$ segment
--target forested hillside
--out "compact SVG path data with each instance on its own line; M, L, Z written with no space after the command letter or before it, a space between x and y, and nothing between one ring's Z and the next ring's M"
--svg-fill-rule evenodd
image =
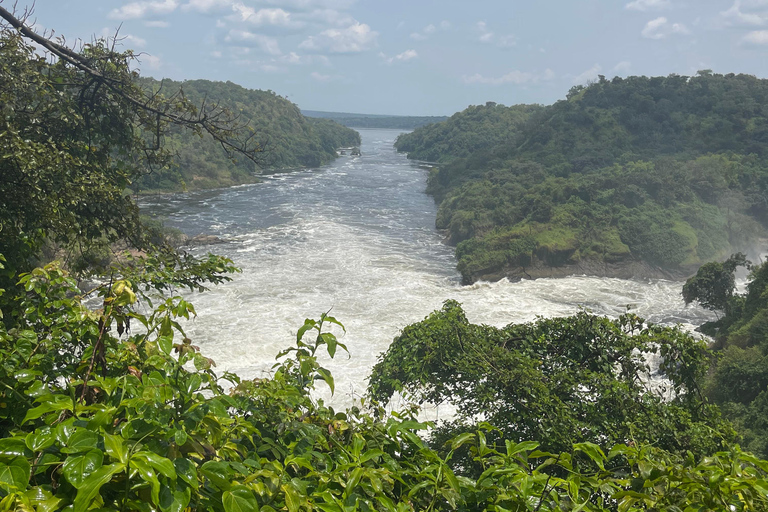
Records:
M217 104L239 114L238 122L252 128L255 140L263 150L256 162L243 158L230 159L217 142L207 135L199 136L193 132L170 127L163 140L166 147L177 152L176 165L169 169L155 171L139 180L134 186L140 190L189 190L227 186L254 181L257 174L267 170L320 166L336 158L336 148L360 145L359 133L329 120L304 117L296 105L271 91L251 90L230 82L216 82L205 80L194 80L179 82L168 80L159 81L149 78L140 78L139 84L149 91L170 95L182 90L184 96L194 104Z
M752 250L764 232L768 216L768 168L765 159L768 148L768 81L745 75L718 75L702 71L696 76L604 78L588 87L573 87L565 99L545 108L492 106L473 107L438 125L422 128L399 138L395 146L415 158L447 163L431 173L428 189L440 202L436 226L448 230L459 260L459 268L467 282L487 277L553 275L576 271L607 275L659 274L688 275L703 262L724 257L736 250ZM522 113L527 115L501 133L493 133L492 143L465 148L465 140L479 134L484 142L498 118Z

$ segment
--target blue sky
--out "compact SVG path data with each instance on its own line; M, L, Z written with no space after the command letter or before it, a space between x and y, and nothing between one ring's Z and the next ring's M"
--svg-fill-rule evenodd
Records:
M113 35L119 25L124 47L141 52L141 73L159 78L229 80L250 88L271 89L305 109L404 115L449 115L470 105L494 101L505 104L530 103L549 104L563 97L573 85L585 83L601 74L608 76L692 74L701 69L768 76L768 0L426 0L36 0L34 10L39 30L53 30L70 41ZM0 0L4 7L11 8L11 0Z

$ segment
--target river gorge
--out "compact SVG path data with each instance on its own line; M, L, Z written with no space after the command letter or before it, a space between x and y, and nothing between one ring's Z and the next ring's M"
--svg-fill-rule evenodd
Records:
M427 170L392 149L398 130L362 130L362 157L343 156L323 168L264 176L262 183L226 189L144 198L141 208L191 236L203 233L219 236L224 243L193 250L210 251L230 257L243 270L228 283L189 297L200 315L186 326L187 333L205 354L217 362L217 372L232 371L245 378L268 376L277 352L295 343L295 333L306 318L316 318L328 310L345 325L347 332L340 340L349 348L350 357L340 353L325 365L333 371L336 381L336 402L347 403L364 393L367 374L377 358L402 328L423 318L449 298L461 302L471 322L501 326L545 316L569 315L584 307L598 314L617 316L629 308L654 323L679 324L691 328L713 317L703 308L684 305L680 295L682 282L662 280L629 280L576 276L554 279L484 282L462 287L452 250L434 227L436 204L425 192Z

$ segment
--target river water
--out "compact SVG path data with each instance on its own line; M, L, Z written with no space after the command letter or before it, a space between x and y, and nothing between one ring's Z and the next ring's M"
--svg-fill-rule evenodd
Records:
M327 310L345 325L347 332L341 339L351 353L323 363L333 371L337 384L335 402L347 404L364 393L367 374L379 355L404 326L419 321L449 298L462 302L470 322L501 326L545 316L569 315L584 307L603 315L617 316L631 306L632 311L656 323L682 324L690 328L712 318L710 313L698 307L686 307L680 296L682 283L662 280L635 281L577 276L566 278L461 285L453 254L434 227L436 207L432 198L424 194L427 171L392 149L397 130L362 130L362 157L343 156L324 168L266 176L262 183L226 189L151 198L142 202L142 209L190 235L214 234L226 242L205 249L231 258L242 270L231 282L189 297L198 311L198 318L186 325L187 333L205 354L217 362L217 372L232 371L245 378L268 376L278 351L295 343L295 333L306 318L316 318Z

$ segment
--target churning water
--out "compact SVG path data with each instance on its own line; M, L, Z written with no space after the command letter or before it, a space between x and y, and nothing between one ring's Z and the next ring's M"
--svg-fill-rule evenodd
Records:
M427 171L392 149L396 130L362 130L362 157L343 156L327 167L264 177L263 183L234 188L145 199L141 207L190 235L213 234L227 241L207 249L232 258L242 270L232 281L202 294L191 294L199 316L187 325L187 333L205 354L216 361L218 371L230 370L246 378L267 376L279 351L295 343L295 333L306 318L316 318L326 310L343 322L348 332L340 340L347 345L351 358L341 354L326 364L336 378L336 401L346 403L364 393L366 378L377 357L404 326L422 319L449 298L461 302L471 322L500 326L541 316L569 315L583 307L601 315L618 316L629 306L636 313L655 323L698 325L712 316L700 307L685 307L680 295L682 283L662 280L635 281L577 276L567 278L461 285L451 247L446 246L434 226L436 207L431 197L424 194Z

